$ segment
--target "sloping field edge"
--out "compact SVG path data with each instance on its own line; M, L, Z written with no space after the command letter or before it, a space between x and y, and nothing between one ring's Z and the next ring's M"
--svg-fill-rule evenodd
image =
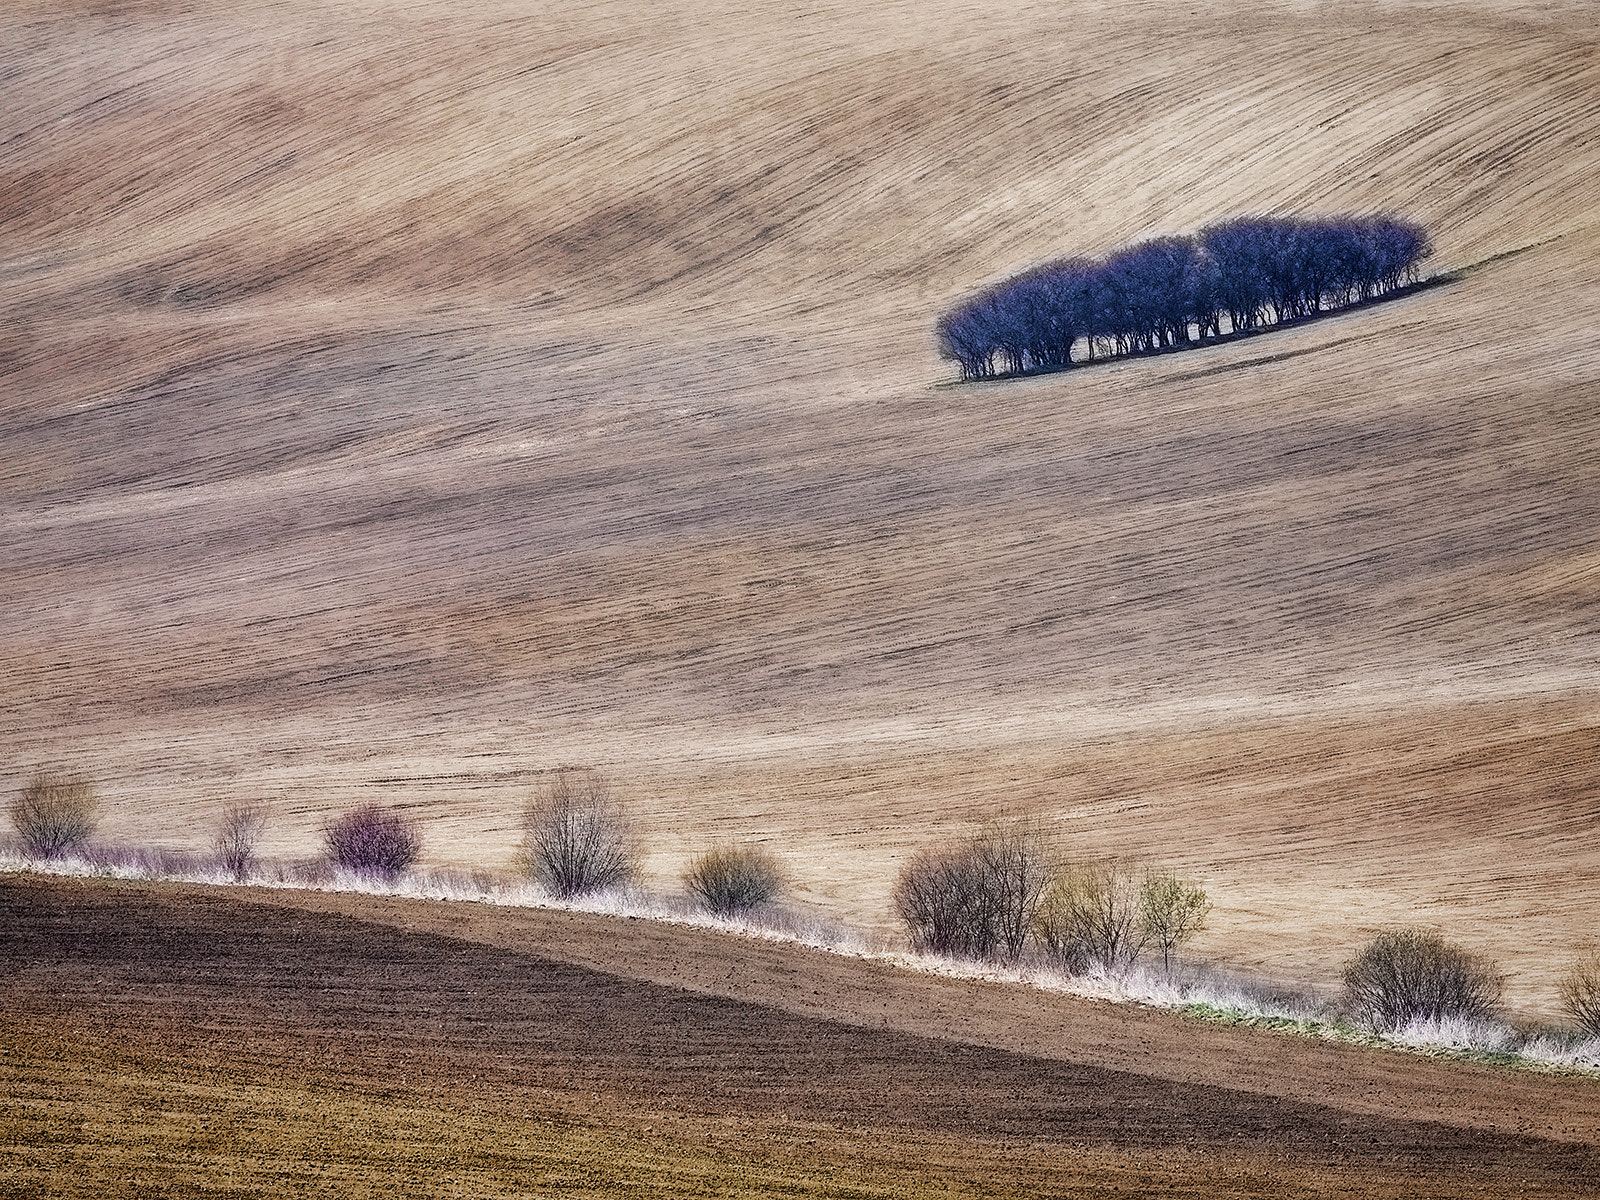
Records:
M480 873L433 871L414 873L394 885L342 873L316 883L295 879L292 867L238 882L219 869L161 870L144 865L110 866L72 858L47 862L0 854L0 873L188 884L219 888L259 888L306 893L353 894L408 900L451 902L645 920L769 942L787 943L828 954L871 961L900 970L1062 994L1088 1000L1157 1010L1196 1022L1490 1067L1600 1080L1600 1042L1549 1029L1523 1034L1506 1025L1459 1022L1418 1024L1391 1035L1362 1028L1343 1018L1329 1001L1306 990L1276 987L1248 976L1191 963L1166 973L1139 967L1123 972L1073 976L1040 964L1012 967L915 953L870 941L861 931L782 907L745 919L714 916L688 902L633 889L568 902L549 897L531 885Z

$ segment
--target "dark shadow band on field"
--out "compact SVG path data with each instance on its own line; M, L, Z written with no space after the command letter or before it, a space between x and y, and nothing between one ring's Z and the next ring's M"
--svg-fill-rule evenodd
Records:
M1226 334L1171 346L1078 361L1070 364L967 380L948 380L932 385L938 389L997 384L1069 373L1227 346L1289 330L1302 328L1460 282L1474 274L1561 239L1564 234L1555 235L1491 255L1468 264L1434 274L1378 296L1257 329ZM1328 350L1360 339L1362 335L1349 335L1313 346L1256 357L1169 377L1168 382L1183 382L1287 360Z
M312 1072L321 1086L420 1089L462 1101L478 1094L538 1103L548 1092L605 1094L645 1110L808 1119L847 1128L898 1128L984 1140L1026 1138L1070 1146L1145 1148L1184 1146L1195 1151L1262 1155L1289 1166L1363 1167L1433 1179L1443 1174L1567 1187L1600 1178L1600 1147L1364 1113L839 1022L641 981L529 954L329 913L291 910L217 894L162 895L147 887L23 876L0 880L0 968L9 1008L150 1036L197 1054L222 1046L257 1070Z

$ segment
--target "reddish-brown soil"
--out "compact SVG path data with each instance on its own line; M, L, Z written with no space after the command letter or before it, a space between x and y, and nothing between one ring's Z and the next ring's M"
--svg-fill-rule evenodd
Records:
M1208 1173L1218 1195L1360 1191L1417 1195L1590 1195L1600 1174L1600 1095L1593 1081L1466 1065L1182 1021L1168 1015L1004 986L954 980L743 937L614 918L374 897L12 878L0 886L0 969L7 1005L7 1169L37 1184L44 1154L34 1112L50 1095L25 1067L41 1055L68 1070L111 1053L131 1080L161 1065L207 1076L235 1098L286 1078L331 1096L381 1097L385 1103L574 1120L602 1129L665 1129L676 1139L715 1136L736 1155L762 1139L802 1147L831 1163L859 1140L877 1149L864 1160L890 1174L933 1170L948 1182L1017 1194L1135 1185L1143 1155L1156 1154L1176 1187ZM218 1144L242 1154L259 1132L236 1115ZM93 1152L59 1126L43 1142ZM76 1191L59 1173L51 1189Z

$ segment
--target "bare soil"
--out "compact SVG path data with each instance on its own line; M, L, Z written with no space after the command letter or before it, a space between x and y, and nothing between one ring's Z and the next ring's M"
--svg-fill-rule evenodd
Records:
M267 855L315 856L324 822L357 802L401 805L422 821L428 865L507 870L527 798L560 767L601 770L632 809L651 886L672 887L689 856L719 838L761 839L783 859L800 905L893 938L888 892L907 855L1001 811L1038 816L1071 853L1152 859L1203 881L1217 904L1196 955L1324 988L1376 928L1422 923L1500 962L1517 1020L1556 1019L1560 975L1600 923L1600 552L1600 338L1600 44L1588 2L1499 0L959 3L775 3L469 0L11 0L0 15L0 795L46 767L92 775L105 801L103 840L204 853L228 803L268 803ZM1204 350L983 387L954 387L929 332L939 309L981 284L1056 254L1091 253L1244 211L1394 211L1426 223L1454 282L1346 315ZM277 1065L293 1039L258 1006L214 1042L172 1023L148 979L109 1026L28 996L29 1028L79 1031L83 1057L56 1059L57 1033L22 1038L35 1081L160 1071L233 1070L230 1045ZM1154 1141L1083 1118L1107 1144L1147 1147L1092 1161L1123 1189L1213 1186L1225 1141L1188 1128L1129 1081ZM957 1116L905 1117L875 1150L894 1164L870 1188L969 1153ZM260 1162L307 1154L327 1129L296 1122L309 1094L365 1106L355 1067L334 1066L336 1090L274 1092L281 1128L301 1131ZM1208 1052L1173 1086L1243 1088L1324 1132L1320 1095L1229 1081ZM1016 1043L975 1037L999 1081L1067 1069L1034 1026ZM1240 1188L1278 1120L1218 1099ZM953 1101L995 1162L1045 1171L992 1113ZM840 1090L803 1111L842 1138L889 1111ZM607 1148L614 1181L702 1159L654 1152L630 1133ZM1424 1101L1386 1116L1343 1093L1333 1109L1404 1124L1372 1145L1423 1145ZM1109 1027L1103 1051L1073 1044L1073 1067L1148 1076ZM1513 1186L1440 1148L1440 1188ZM654 1106L695 1112L688 1078L639 1085ZM1343 1188L1320 1166L1271 1176L1285 1188ZM36 1148L86 1119L71 1103L37 1126ZM542 950L476 948L537 975ZM1401 1177L1357 1155L1354 1191ZM319 930L366 918L323 896ZM1446 1101L1442 1129L1472 1128L1474 1103ZM1484 1137L1558 1136L1537 1124L1480 1128ZM802 1153L761 1186L802 1188ZM1050 1139L1055 1099L1019 1109ZM749 1120L779 1128L778 1108L742 1097ZM560 1155L598 1144L572 1125ZM1578 1186L1558 1154L1549 1186Z
M619 1152L596 1150L597 1138L656 1144L656 1157L681 1170L709 1152L759 1171L805 1173L820 1194L852 1194L851 1171L881 1182L1018 1195L1137 1192L1152 1182L1195 1194L1585 1195L1600 1175L1600 1113L1594 1081L1468 1066L1185 1022L1166 1014L938 977L742 937L617 918L375 897L11 877L0 884L0 974L7 982L5 1166L14 1184L58 1194L99 1194L105 1173L74 1165L124 1160L134 1169L113 1190L133 1194L166 1171L173 1194L202 1194L225 1161L239 1190L290 1191L307 1170L336 1180L420 1113L492 1124L493 1147L459 1139L445 1156L393 1156L381 1168L389 1183L433 1194L459 1172L485 1172L505 1147L557 1122L558 1161L507 1161L521 1188L536 1190L582 1159L603 1166ZM282 1100L289 1092L372 1110L304 1164L257 1162L264 1141L319 1118ZM172 1126L187 1126L191 1142L176 1162Z
M1068 851L1155 857L1205 879L1219 906L1203 954L1327 986L1351 948L1386 923L1429 923L1501 959L1520 1012L1548 1018L1577 940L1600 923L1593 740L1600 482L1594 476L1600 83L1591 12L1582 4L1039 4L981 16L961 5L648 6L606 0L534 13L492 0L436 6L25 2L2 14L7 105L0 129L0 409L4 422L0 785L53 765L100 781L107 839L200 850L226 802L268 800L270 854L315 854L322 822L366 799L409 806L425 821L430 862L502 868L515 852L517 814L545 771L599 768L635 808L656 884L714 836L761 837L789 860L801 899L886 934L893 872L918 845L1003 809L1055 823ZM1482 267L1401 301L1212 350L991 387L949 388L928 333L937 310L966 289L1030 262L1262 209L1405 211L1435 230L1438 268Z

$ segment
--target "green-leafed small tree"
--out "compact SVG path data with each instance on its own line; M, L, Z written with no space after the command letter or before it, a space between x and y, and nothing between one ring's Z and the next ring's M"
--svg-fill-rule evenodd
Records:
M1163 869L1147 873L1141 886L1139 898L1140 922L1146 942L1161 949L1163 968L1170 970L1172 954L1202 929L1211 905L1204 888Z

